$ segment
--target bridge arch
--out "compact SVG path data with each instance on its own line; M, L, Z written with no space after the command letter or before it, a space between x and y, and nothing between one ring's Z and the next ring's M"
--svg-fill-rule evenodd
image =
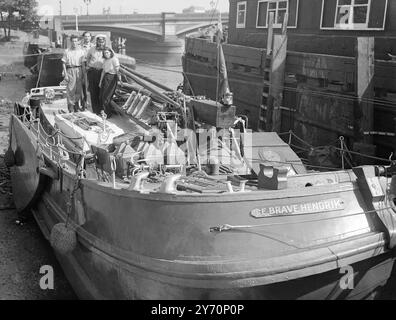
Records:
M181 40L185 35L196 31L200 28L204 28L217 23L216 19L213 12L187 14L179 13L165 12L161 14L143 14L121 15L101 15L79 16L78 21L81 30L96 31L108 31L129 37L134 37L153 41L172 42L177 39ZM60 25L67 30L71 30L75 28L75 16L59 16L55 18L60 20ZM228 14L222 14L222 24L228 24Z
M209 27L217 23L210 23L206 22L198 25L190 26L188 27L177 31L176 36L180 38L191 33L196 32L200 29ZM228 26L228 22L224 23L223 21L222 25L224 26Z

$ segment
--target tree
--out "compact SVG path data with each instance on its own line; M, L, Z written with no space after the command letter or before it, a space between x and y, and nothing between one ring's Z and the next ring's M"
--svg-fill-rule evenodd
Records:
M7 38L7 18L9 21L9 13L12 9L12 7L11 0L0 0L0 14L1 24L3 28L5 37Z
M13 13L18 12L19 22L24 22L33 23L38 20L37 11L38 4L36 0L0 0L0 21L2 25L7 42L10 40L10 32L13 25L17 20Z

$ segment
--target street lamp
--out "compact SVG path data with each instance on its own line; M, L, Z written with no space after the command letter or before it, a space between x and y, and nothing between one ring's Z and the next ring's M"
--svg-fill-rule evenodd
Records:
M73 10L75 14L75 24L76 32L79 32L78 23L78 8L76 7L74 7Z
M87 7L87 17L89 15L88 8L91 3L91 0L83 0Z

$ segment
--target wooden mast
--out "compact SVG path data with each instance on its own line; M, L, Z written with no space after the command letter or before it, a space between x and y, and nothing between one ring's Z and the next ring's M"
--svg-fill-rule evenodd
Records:
M272 124L271 131L280 133L281 127L281 109L283 101L283 92L284 88L285 72L287 52L287 35L288 13L285 13L282 29L282 33L279 35L275 35L274 39L273 50L272 67L271 74L272 72L271 80L272 84L271 85L270 94L272 98L270 101L272 105L269 107L273 110L272 119Z

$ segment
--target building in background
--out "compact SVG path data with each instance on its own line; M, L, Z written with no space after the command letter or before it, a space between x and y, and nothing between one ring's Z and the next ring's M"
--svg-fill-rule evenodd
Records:
M396 111L396 46L396 1L376 0L230 0L228 43L223 45L229 76L230 88L234 95L238 113L249 118L249 127L255 130L262 129L268 130L261 120L271 120L271 113L281 111L278 127L280 132L292 131L314 146L327 146L343 136L352 149L386 158L395 151L396 139L395 129ZM206 95L214 100L216 85L216 44L206 40L191 37L186 40L186 52L183 59L184 72L188 77L185 88L191 87L195 95ZM269 15L274 15L273 32L278 38L282 31L282 21L288 12L287 31L287 53L284 60L285 71L275 76L283 79L274 86L268 72L273 76L276 68L273 63L274 57L266 53L269 25ZM267 102L272 103L274 91L279 91L276 98L278 104L275 109L267 108ZM359 147L361 141L365 141L363 149Z

